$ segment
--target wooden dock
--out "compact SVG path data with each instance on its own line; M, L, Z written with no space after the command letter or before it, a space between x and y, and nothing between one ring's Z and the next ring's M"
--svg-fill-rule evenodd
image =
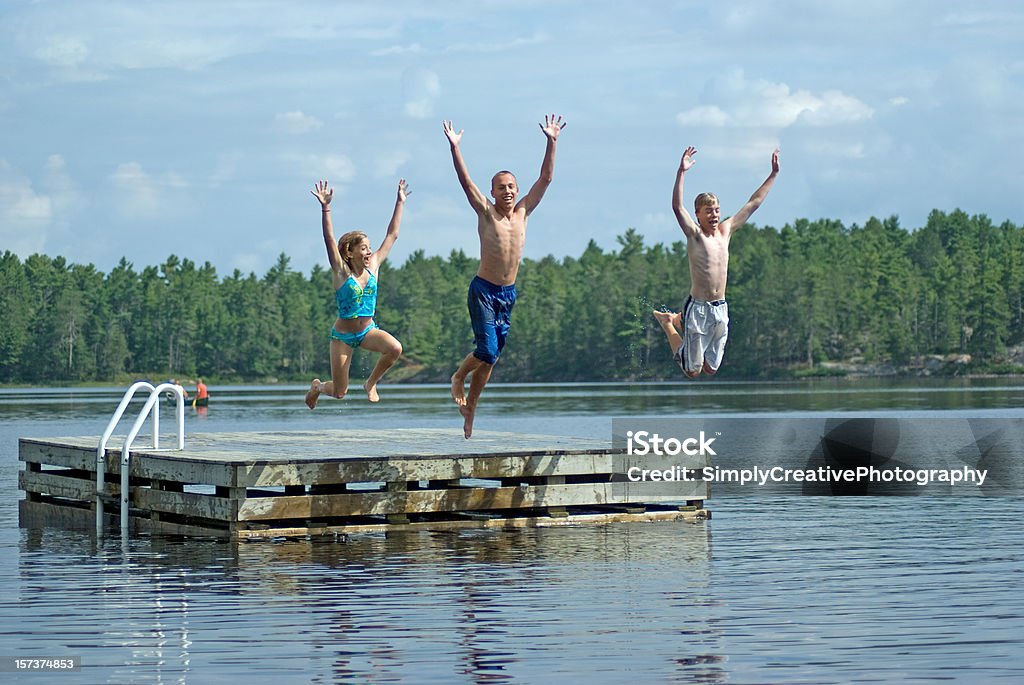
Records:
M458 432L439 429L399 429L369 438L351 430L188 434L184 450L153 450L136 444L131 451L129 509L132 531L236 538L240 539L347 534L357 532L464 527L514 527L707 518L708 485L700 480L674 483L632 482L626 472L640 460L610 448L608 441L480 431L468 442ZM19 507L21 524L95 528L97 436L38 439L21 438L18 457L26 466L19 474L19 486L26 494ZM115 527L120 509L121 443L115 437L105 456L104 510ZM704 457L673 458L671 465L698 470L707 464ZM665 468L670 465L645 462L642 468ZM173 439L161 435L161 445L175 444Z

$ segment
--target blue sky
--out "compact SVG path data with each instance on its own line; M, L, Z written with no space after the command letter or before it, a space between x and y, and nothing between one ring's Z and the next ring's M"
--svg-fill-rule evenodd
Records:
M58 255L108 271L123 255L138 268L162 263L169 254L262 275L283 251L302 272L325 260L312 184L325 177L336 187L334 217L338 230L366 229L375 243L383 236L400 176L413 188L393 258L399 264L415 249L446 256L455 247L477 255L476 220L458 185L440 122L448 117L465 132L462 145L473 179L483 188L496 170L508 167L527 188L539 170L545 139L537 125L546 112L562 114L569 123L559 141L555 181L530 222L525 256L579 255L591 238L608 250L629 226L638 229L650 243L680 239L669 205L675 169L686 144L698 147L697 165L687 178L687 202L704 189L717 193L727 214L737 209L768 174L773 147L782 148L782 175L753 221L779 227L798 218L832 218L851 223L897 214L905 228L921 226L932 208L986 214L997 222L1024 223L1024 163L1024 6L1009 2L778 1L602 3L568 0L500 2L114 2L110 0L12 0L0 6L0 250Z

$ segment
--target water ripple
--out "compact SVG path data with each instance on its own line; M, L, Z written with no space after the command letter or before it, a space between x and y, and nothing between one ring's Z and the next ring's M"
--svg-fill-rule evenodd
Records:
M695 683L1024 682L1024 528L1024 498L928 498L719 497L710 501L715 518L701 523L632 524L508 531L482 530L355 536L347 540L283 540L253 543L159 537L96 540L87 534L51 529L18 529L14 508L17 462L8 454L0 463L6 505L0 506L0 542L10 552L0 555L0 654L24 656L83 656L82 672L60 675L61 683L282 683ZM571 436L611 427L604 406L636 394L612 387L615 396L587 405L588 388L550 400L566 405L552 416L545 409L510 417L494 429L549 422ZM212 414L207 430L245 430L248 420L266 429L337 422L338 411L321 416L290 414L277 399ZM18 424L20 433L57 435L81 432L76 408L70 415ZM440 424L414 407L401 414L406 420ZM402 400L412 406L442 389L418 390ZM664 403L660 388L635 406ZM536 402L530 388L519 388L515 401Z

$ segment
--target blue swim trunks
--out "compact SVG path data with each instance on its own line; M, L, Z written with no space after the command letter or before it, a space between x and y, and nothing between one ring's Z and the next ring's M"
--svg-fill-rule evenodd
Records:
M468 295L468 307L471 319L476 348L473 353L475 357L488 364L495 364L504 346L511 322L511 311L516 301L517 293L515 285L500 286L476 276L470 284Z
M359 346L369 331L378 328L378 325L373 321L364 329L356 333L350 333L338 332L332 324L330 331L330 338L338 340L348 345L353 348L359 347Z

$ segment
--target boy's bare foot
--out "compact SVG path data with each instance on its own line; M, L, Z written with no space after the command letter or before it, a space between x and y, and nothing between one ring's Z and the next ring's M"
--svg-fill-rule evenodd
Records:
M466 404L462 404L458 407L460 412L464 418L464 437L467 439L471 438L472 434L475 410L471 408Z
M675 312L667 312L659 310L653 310L653 315L664 328L667 325L674 325Z
M321 390L321 383L319 379L314 379L311 384L310 388L305 397L305 402L312 411L316 407Z
M376 388L376 384L372 386L368 386L365 382L363 386L367 393L369 401L372 403L376 403L380 400L378 392Z
M678 332L675 326L682 327L681 312L666 312L658 310L653 310L653 314L665 332Z
M451 396L454 402L461 407L466 406L465 387L465 378L460 378L457 373L452 375L451 380ZM470 419L470 424L472 423L472 419ZM469 435L466 436L468 439Z

